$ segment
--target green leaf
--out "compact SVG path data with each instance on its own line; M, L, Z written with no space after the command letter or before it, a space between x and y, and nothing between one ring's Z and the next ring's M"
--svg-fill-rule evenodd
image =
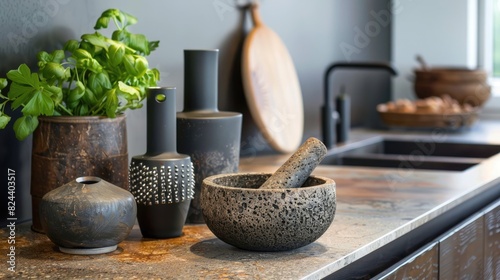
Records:
M11 70L7 73L7 77L12 81L16 83L28 85L30 85L37 88L39 87L39 79L37 74L35 73L32 74L30 69L29 68L26 64L21 64L17 70Z
M148 62L145 57L139 56L137 56L135 62L135 66L137 70L138 74L137 75L138 77L142 77L145 74L149 67Z
M85 93L82 98L83 102L90 105L92 107L96 104L97 104L98 101L95 94L94 93L89 87L85 88Z
M125 55L124 58L123 62L126 70L128 73L129 74L133 76L137 76L138 74L138 72L135 65L135 57L132 55Z
M118 84L118 88L120 93L123 94L129 98L135 99L139 99L141 95L140 94L139 90L137 88L129 86L126 84L120 81Z
M76 67L89 70L95 73L98 73L102 71L102 67L97 60L96 60L92 58L90 59L81 59L77 61L77 63Z
M160 73L158 69L154 68L152 69L148 69L143 77L142 76L144 86L149 87L155 86L157 85L157 81L160 80Z
M158 41L150 41L149 44L149 51L151 52L155 50L159 47L159 43L161 42Z
M8 84L8 83L7 79L3 78L0 78L0 91L5 88Z
M37 59L42 62L47 62L52 60L52 56L46 52L44 51L40 51L37 55Z
M104 36L97 32L93 33L95 34L85 34L81 36L81 39L89 42L95 46L101 47L107 51L108 49L108 45Z
M82 91L85 89L85 86L81 81L77 81L75 85L75 88L77 88Z
M114 16L115 19L122 24L121 28L124 28L126 25L126 21L127 21L126 17L123 12L122 12L118 10L118 14ZM119 26L118 28L120 28Z
M72 53L73 52L80 47L80 42L76 40L71 40L67 41L64 47L64 50L66 50Z
M111 18L118 17L120 13L121 12L117 9L108 9L106 10L102 13L101 17L106 17Z
M50 62L55 62L60 63L65 56L63 50L56 50L49 54L44 51L39 52L37 55L37 57L39 61Z
M97 21L94 27L94 29L96 29L107 28L109 24L110 19L115 19L117 22L122 24L122 26L118 26L117 25L118 29L126 28L126 27L137 23L137 19L133 16L127 13L121 11L117 9L107 9L109 10L104 11L101 16Z
M97 30L103 28L107 28L109 23L110 19L109 17L100 17L96 22L94 29Z
M138 55L125 55L124 58L123 63L128 74L138 78L140 78L145 74L146 74L149 69L148 67L149 67L147 59L142 56ZM132 85L136 85L134 84L132 83Z
M123 60L123 58L125 54L125 47L122 45L116 44L112 44L109 48L108 54L109 56L110 63L112 66L116 66L120 64Z
M146 55L149 55L150 53L149 47L149 43L146 38L143 34L129 34L128 39L128 46Z
M80 44L80 49L86 50L88 52L92 55L93 55L98 52L98 47L97 47L89 42L85 41L82 41Z
M11 106L14 110L23 105L29 102L29 101L33 96L35 91L39 90L35 88L34 87L22 85L17 83L12 83L9 91L8 96L10 100L14 100Z
M118 102L119 104L118 98L116 94L116 89L110 89L106 94L106 99L105 103L106 115L111 118L117 117L116 116L116 111L118 107Z
M32 134L38 125L38 118L34 116L28 115L18 118L15 122L13 128L15 132L16 136L17 139L21 141L28 137L28 136Z
M106 91L112 88L112 85L107 74L106 74L102 72L100 73L93 73L89 75L89 79L87 85L93 92L99 96L100 96Z
M0 113L1 114L0 117L0 129L4 129L10 121L11 119L12 118L4 114Z
M44 78L48 79L55 78L60 79L64 79L66 76L66 70L61 64L53 62L48 62L43 68L43 74Z
M78 116L87 116L89 112L89 106L86 104L83 103L79 104L79 105L76 110Z
M125 27L136 24L138 21L136 17L132 16L132 15L122 11L121 10L120 15L123 19L124 16L126 23L124 27ZM123 20L122 21L123 23Z
M75 102L68 102L66 103L66 107L74 112L76 107L81 103L78 101ZM78 115L77 113L76 115Z
M49 96L50 96L56 106L62 102L63 96L62 90L60 87L54 86L47 86L43 88L45 94Z
M112 34L112 40L118 41L123 43L128 46L129 39L128 35L129 33L123 30L115 30Z
M52 115L54 111L54 101L47 94L42 91L36 91L33 96L30 100L24 107L22 111L24 115L31 115L35 116L40 115Z
M80 48L81 49L77 49L71 54L77 59L88 59L92 58L92 54L88 51Z
M64 58L65 58L65 54L63 50L55 50L54 52L53 50L52 57L53 57L52 62L59 63L61 63Z
M70 103L73 103L78 101L81 99L85 92L85 87L82 82L78 81L75 88L71 89L67 97L66 101Z
M151 51L149 47L149 43L145 36L142 34L133 34L123 30L118 30L114 32L113 31L112 37L114 40L123 42L125 45L131 48L137 52L147 55L149 55Z

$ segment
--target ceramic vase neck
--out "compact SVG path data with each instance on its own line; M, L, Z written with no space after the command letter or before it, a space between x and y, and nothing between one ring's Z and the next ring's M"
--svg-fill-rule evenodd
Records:
M218 57L218 50L184 50L184 112L189 111L218 111L217 107Z
M151 155L156 155L169 152L176 152L176 91L175 87L155 87L153 88L148 88L147 97L147 149L146 154Z

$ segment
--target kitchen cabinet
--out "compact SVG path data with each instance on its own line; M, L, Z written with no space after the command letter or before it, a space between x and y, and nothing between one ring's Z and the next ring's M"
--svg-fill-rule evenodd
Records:
M482 212L463 223L439 240L439 279L483 279L483 271L484 259L483 254L484 248L483 244L484 238L484 218Z
M484 242L484 279L500 279L500 201L490 207L485 211L484 220L485 229Z
M435 240L378 275L374 279L390 280L395 279L500 279L500 200L497 201L448 231Z
M439 251L439 244L437 240L427 246L411 255L387 271L376 277L374 279L390 280L411 279L416 279L427 280L438 279Z

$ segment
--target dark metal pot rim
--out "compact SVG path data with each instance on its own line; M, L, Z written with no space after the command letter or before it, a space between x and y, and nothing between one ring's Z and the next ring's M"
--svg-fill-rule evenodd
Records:
M38 118L40 121L56 123L79 123L102 122L114 122L121 121L126 118L126 114L120 114L115 117L116 118L112 118L105 116L39 116Z

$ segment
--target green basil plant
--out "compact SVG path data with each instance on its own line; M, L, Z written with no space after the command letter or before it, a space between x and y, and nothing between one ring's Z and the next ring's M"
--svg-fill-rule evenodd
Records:
M0 94L0 129L5 128L11 118L5 114L5 108L9 102L13 110L21 109L22 116L16 120L13 127L17 138L22 141L33 132L38 125L38 116L106 116L112 118L128 109L142 108L142 102L146 96L146 88L157 84L160 72L156 69L150 69L146 57L159 46L159 41L148 41L144 35L129 32L128 27L138 22L134 16L117 9L108 9L99 17L93 29L97 30L107 28L111 20L117 28L112 33L111 39L98 32L82 35L80 40L68 40L62 49L55 50L50 53L44 51L38 52L38 72L34 72L25 64L21 64L18 68L7 73L7 79L0 77L0 91L8 86L10 80L10 86L8 94Z

